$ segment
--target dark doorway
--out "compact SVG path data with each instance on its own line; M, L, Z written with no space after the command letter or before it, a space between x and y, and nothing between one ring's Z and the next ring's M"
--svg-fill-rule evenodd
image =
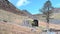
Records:
M37 26L38 28L38 20L34 19L32 25L33 26Z

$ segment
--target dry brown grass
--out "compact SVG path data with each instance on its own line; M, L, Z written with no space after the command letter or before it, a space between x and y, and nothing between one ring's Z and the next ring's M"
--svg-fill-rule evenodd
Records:
M41 30L40 28L37 28L35 32L31 31L32 28L27 27L18 25L16 24L8 23L4 22L0 22L0 34L38 34L42 31ZM52 28L56 29L60 29L60 25L52 24L50 24L49 27ZM46 26L46 23L42 22L40 22L40 26Z
M20 24L21 24L25 18L31 19L30 18L23 16L12 13L4 10L0 10L0 20L6 20L7 22L7 23L3 22L0 22L0 34L37 34L41 32L41 29L39 28L36 29L36 32L32 32L31 29L33 28L29 28L24 26L17 25ZM60 29L60 25L52 24L50 23L49 27L52 28L56 29ZM44 26L45 28L47 24L45 22L41 22L40 20L39 25L40 26ZM9 22L10 23L8 23L8 22Z
M16 24L12 24L3 22L0 22L0 34L37 34L41 31L38 29L34 32L31 31L32 28L24 27L25 26L20 26Z
M60 25L56 24L51 24L50 22L49 27L50 28L51 28L55 29L60 30ZM43 22L40 21L39 24L39 26L43 26L46 27L47 25L47 23Z
M23 20L27 18L29 19L31 19L26 16L18 15L8 11L6 11L2 9L0 9L0 20L6 20L8 22L13 23L20 24L24 21Z

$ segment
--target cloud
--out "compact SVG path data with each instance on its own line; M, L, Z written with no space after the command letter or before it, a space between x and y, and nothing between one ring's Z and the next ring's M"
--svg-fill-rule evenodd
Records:
M18 7L29 4L30 2L27 0L19 0L16 4L17 8Z

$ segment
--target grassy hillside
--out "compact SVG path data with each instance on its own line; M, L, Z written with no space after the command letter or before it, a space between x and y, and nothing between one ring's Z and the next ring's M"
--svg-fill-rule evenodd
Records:
M41 28L37 27L39 28L33 28L22 26L15 24L3 22L0 22L0 34L38 34L42 32ZM60 26L55 24L50 24L50 28L59 29L60 29ZM46 23L42 22L39 24L42 26L46 26Z
M5 21L18 24L22 23L24 19L31 19L26 16L23 16L12 13L11 12L0 9L0 21L6 20Z
M60 13L54 13L52 17L52 18L56 19L60 19Z
M42 30L46 28L47 23L45 22L41 22L46 20L44 20L45 18L44 19L42 14L33 15L33 16L27 12L25 10L24 12L20 11L14 6L10 3L8 5L7 3L8 1L1 2L4 0L1 0L0 3L0 34L39 34ZM35 28L23 26L20 25L22 24L24 20L29 19L29 20L33 20L32 17L37 18L35 19L39 19L39 27ZM59 25L50 23L49 26L49 28L58 29L60 29L60 23ZM60 17L59 15L60 15L60 14L56 14L57 15L51 16L55 18L55 19L59 19ZM4 5L4 3L5 3L5 4ZM7 5L6 6L6 4L7 4ZM31 22L30 21L30 23L31 23Z
M60 24L56 25L58 24L55 24L49 23L49 28L51 28L55 29L60 30ZM46 22L39 21L39 26L42 26L42 28L46 28L47 24Z
M0 34L37 34L41 32L40 29L36 29L36 31L32 31L32 28L30 28L22 26L15 24L8 23L2 22L0 22Z

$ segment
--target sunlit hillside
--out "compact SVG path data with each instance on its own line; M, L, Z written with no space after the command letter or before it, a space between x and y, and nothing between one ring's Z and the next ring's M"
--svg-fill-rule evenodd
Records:
M0 22L0 34L38 34L42 31L41 30L37 28L34 30L34 28L30 28L28 27L22 26L15 24L3 22ZM33 29L33 30L32 31L32 29Z
M11 12L0 9L0 21L4 21L4 20L8 22L19 24L23 22L25 18L26 19L30 19L26 16L23 16L12 13Z
M55 16L51 16L56 19L60 19L60 13L59 13L52 14Z
M25 10L25 12L16 8L14 5L7 0L8 1L2 0L0 2L0 21L5 21L13 23L19 24L23 22L23 20L28 19L33 19L31 18L30 18L26 12Z
M46 20L43 14L35 14L35 15L30 14L27 10L20 10L18 9L11 3L8 0L0 0L0 34L40 34L42 31L46 29L47 26ZM51 16L53 19L50 20L50 22L49 22L49 28L56 29L56 30L60 30L60 13L59 13L60 11L58 11L58 13L55 12L59 9L55 9L51 11L56 11L52 14L52 16ZM38 27L32 27L32 24L34 19L37 19L38 20L38 24L39 26ZM26 24L27 26L25 26ZM31 25L31 27L29 27ZM29 25L29 24L31 24ZM24 25L24 26L23 25ZM27 27L28 26L28 27Z

